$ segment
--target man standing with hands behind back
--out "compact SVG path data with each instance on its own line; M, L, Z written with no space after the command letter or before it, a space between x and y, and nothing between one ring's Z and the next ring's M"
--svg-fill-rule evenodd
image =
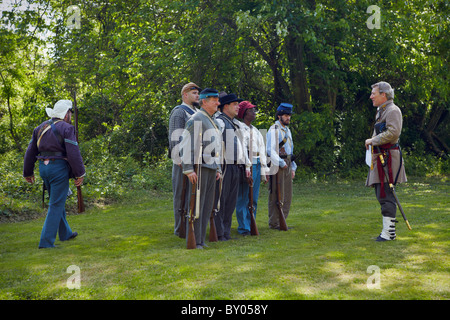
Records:
M382 231L375 241L387 241L396 239L395 222L397 205L393 194L389 186L388 179L393 185L407 181L403 161L398 143L402 128L402 115L401 110L393 103L394 95L394 91L388 82L378 82L372 86L372 92L370 97L374 107L377 107L377 111L375 125L372 137L365 140L366 150L372 145L372 164L366 182L366 186L373 186L375 189L376 196L381 206L381 212L383 219L383 226ZM390 177L386 177L379 157L380 153L383 154L388 171Z

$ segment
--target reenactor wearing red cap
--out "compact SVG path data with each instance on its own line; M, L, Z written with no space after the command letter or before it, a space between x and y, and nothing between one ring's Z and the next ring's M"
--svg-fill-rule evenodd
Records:
M259 195L259 191L261 180L266 182L267 166L266 149L263 136L258 129L251 124L256 119L257 107L248 101L243 101L239 103L239 110L238 117L244 121L240 122L243 139L243 145L246 152L248 152L249 159L252 164L252 180L242 179L239 185L238 199L236 206L236 215L238 223L238 232L242 235L246 236L251 234L251 217L250 206L252 206L254 216L256 216L257 206ZM252 203L249 202L250 183L252 186Z

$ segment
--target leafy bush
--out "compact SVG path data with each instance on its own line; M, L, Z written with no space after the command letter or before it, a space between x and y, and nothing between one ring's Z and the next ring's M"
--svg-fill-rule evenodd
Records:
M171 171L172 163L169 159L156 163L151 162L152 155L147 152L143 161L139 162L131 157L110 156L108 149L109 139L103 136L85 143L81 144L81 150L87 172L82 189L85 205L88 206L98 202L108 202L118 201L131 192L153 191L170 192L172 188ZM39 167L36 162L35 169L36 184L29 185L22 176L23 160L23 155L13 152L2 154L0 162L0 188L3 192L0 196L0 216L7 217L28 214L43 214L42 205L42 181L39 175ZM70 186L74 194L68 198L66 205L67 212L75 212L77 199L73 181ZM48 204L48 192L44 203Z

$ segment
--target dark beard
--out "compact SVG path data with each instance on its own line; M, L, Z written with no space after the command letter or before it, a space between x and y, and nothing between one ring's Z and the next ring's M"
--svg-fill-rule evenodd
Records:
M194 107L199 107L199 105L200 107L199 102L193 102L192 105Z

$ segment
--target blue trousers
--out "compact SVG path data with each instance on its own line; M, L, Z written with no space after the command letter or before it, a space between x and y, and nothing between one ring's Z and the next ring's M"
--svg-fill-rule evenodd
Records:
M239 185L238 198L236 205L236 215L238 223L238 232L241 234L248 232L250 232L251 221L250 212L248 207L249 203L249 191L250 187L244 178ZM256 218L257 204L259 195L259 191L261 180L261 164L258 158L257 164L253 164L252 170L253 184L253 200L254 214Z
M66 160L54 160L45 165L43 161L39 162L40 175L43 180L50 195L48 212L42 229L39 248L48 248L55 247L54 243L56 239L57 231L59 234L59 239L62 241L68 240L73 233L66 219L65 202L66 202L69 186L69 173L70 169Z

